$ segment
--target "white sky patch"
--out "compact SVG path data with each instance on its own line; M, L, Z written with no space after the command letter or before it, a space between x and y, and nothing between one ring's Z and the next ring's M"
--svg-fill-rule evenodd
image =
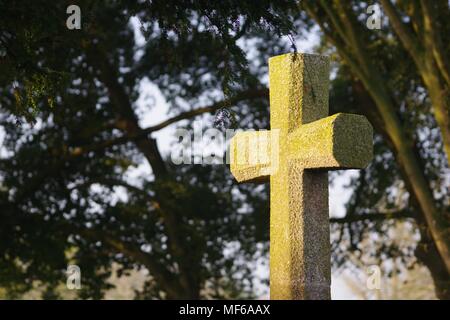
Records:
M317 26L313 27L312 32L309 33L303 37L299 37L295 38L295 42L298 52L305 53L315 53L314 49L320 42L320 37L318 36L319 28L320 27Z
M1 125L0 128L0 159L8 158L8 157L12 156L12 152L10 152L6 149L4 145L5 135L6 134L4 129Z
M329 211L330 217L334 217L339 218L345 216L345 204L350 198L352 194L352 190L349 188L345 188L353 177L357 177L359 174L359 170L340 170L340 171L329 173L329 175L333 174L334 176L333 183L330 184L329 191Z

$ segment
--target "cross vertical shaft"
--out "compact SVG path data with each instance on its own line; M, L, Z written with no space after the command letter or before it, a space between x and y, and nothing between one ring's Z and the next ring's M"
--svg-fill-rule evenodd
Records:
M328 172L305 170L299 160L289 158L288 146L289 134L305 124L328 116L328 88L329 66L328 61L323 57L315 55L283 55L269 59L270 73L270 81L271 129L279 129L279 167L275 174L270 176L271 193L270 198L270 290L271 299L330 299L330 252L328 212Z

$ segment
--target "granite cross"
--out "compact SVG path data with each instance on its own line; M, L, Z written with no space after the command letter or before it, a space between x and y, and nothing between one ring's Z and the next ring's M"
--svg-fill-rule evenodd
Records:
M325 56L295 53L273 57L269 60L270 98L270 124L271 130L237 133L230 142L230 170L238 182L251 181L266 181L270 178L270 293L271 299L330 299L330 249L328 195L328 170L350 169L364 168L372 159L372 127L364 116L341 113L328 117L329 60Z

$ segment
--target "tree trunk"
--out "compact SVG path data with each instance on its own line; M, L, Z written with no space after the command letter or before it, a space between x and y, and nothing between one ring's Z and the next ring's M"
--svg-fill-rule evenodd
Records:
M418 223L421 235L421 239L416 248L415 254L419 261L423 263L430 271L433 281L437 298L443 300L450 300L450 276L442 259L430 235L428 228L423 223Z

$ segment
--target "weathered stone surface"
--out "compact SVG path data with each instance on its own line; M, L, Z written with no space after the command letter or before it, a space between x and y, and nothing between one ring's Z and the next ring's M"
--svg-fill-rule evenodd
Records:
M268 181L269 176L274 173L277 168L278 156L279 152L278 147L279 139L277 130L268 131L263 129L263 131L245 132L239 132L230 140L230 170L238 182L248 181L257 182L263 182Z
M373 134L371 125L364 116L339 113L332 116L327 117L299 127L288 135L288 152L291 158L298 160L303 168L308 169L320 168L327 169L341 169L364 168L370 161L372 157L372 144Z
M339 114L328 117L328 89L329 63L327 58L319 55L297 54L286 54L269 59L270 77L271 132L277 132L267 140L268 131L258 132L239 133L231 140L231 171L238 181L254 181L270 177L270 293L272 299L330 299L330 251L328 205L328 178L326 169L361 168L367 165L372 156L372 128L365 118L357 115Z

